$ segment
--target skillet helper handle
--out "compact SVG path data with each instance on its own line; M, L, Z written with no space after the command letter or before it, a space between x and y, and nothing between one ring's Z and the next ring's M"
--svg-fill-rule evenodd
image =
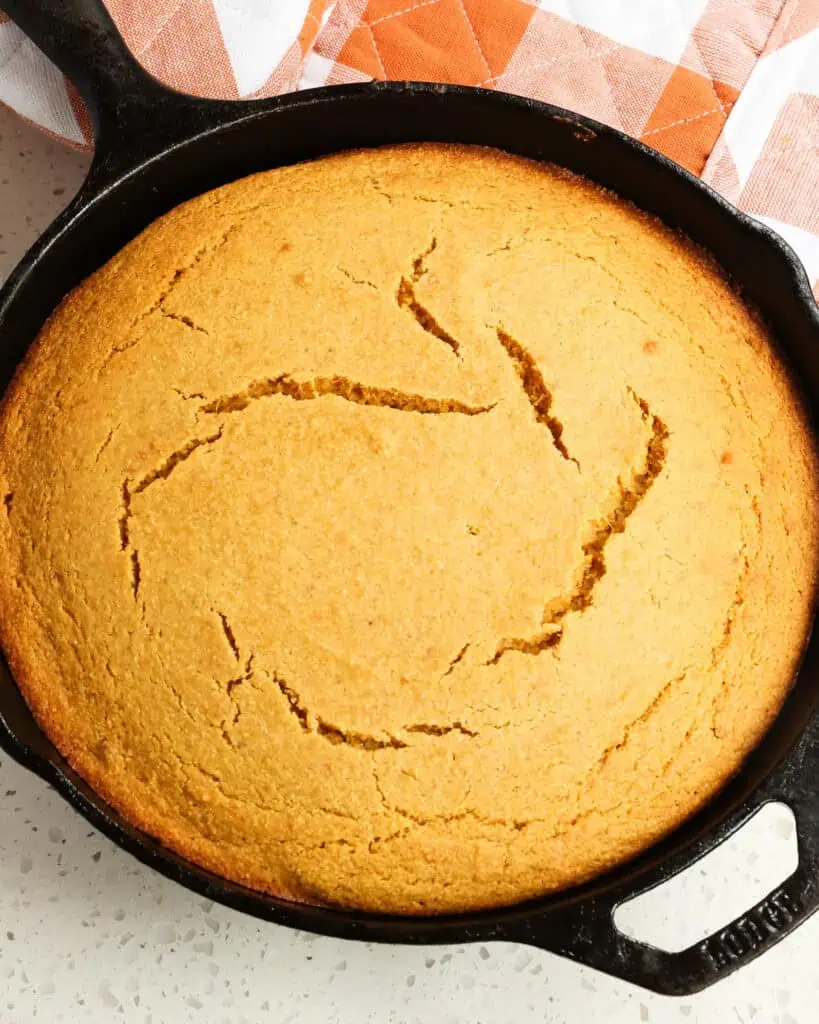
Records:
M814 719L796 746L759 793L758 808L773 800L790 806L795 818L799 863L794 873L745 913L710 936L680 952L668 952L630 938L616 928L612 915L619 904L637 894L632 890L606 893L542 918L519 922L510 937L567 957L595 969L665 995L691 995L725 977L771 948L819 909L819 720ZM639 891L645 891L676 874L675 870L649 878ZM747 815L735 822L735 827L748 820Z
M692 995L722 979L753 960L776 944L817 910L817 874L819 863L815 862L810 867L803 864L784 882L748 911L714 934L680 952L668 952L631 938L618 931L613 920L614 906L603 904L586 908L584 927L573 934L567 934L564 942L529 940L531 944L541 946L610 975L664 995L677 996ZM569 921L566 926L571 930L577 923Z

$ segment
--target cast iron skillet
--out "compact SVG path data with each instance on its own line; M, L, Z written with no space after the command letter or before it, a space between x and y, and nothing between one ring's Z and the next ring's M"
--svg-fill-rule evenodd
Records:
M74 201L26 255L0 295L0 385L4 389L22 356L58 300L155 218L187 198L248 173L344 149L418 140L439 140L488 145L562 165L598 181L685 232L713 253L768 321L798 377L814 418L819 410L819 314L798 259L779 238L742 215L682 169L623 134L561 109L498 93L435 84L395 83L324 89L258 102L202 101L167 90L133 61L99 0L0 0L22 29L75 81L92 112L97 150L87 181ZM429 918L389 916L297 905L245 889L189 863L127 823L72 771L34 721L4 663L0 664L0 744L14 758L49 782L98 829L145 863L200 894L258 917L328 935L398 943L442 943L501 940L529 943L662 993L689 994L713 983L779 941L819 907L819 638L812 638L792 692L771 730L740 772L712 804L651 850L602 878L568 892L493 911ZM670 954L626 937L613 926L612 911L621 903L671 877L723 841L766 802L783 800L796 814L800 866L781 886L723 930L679 953Z

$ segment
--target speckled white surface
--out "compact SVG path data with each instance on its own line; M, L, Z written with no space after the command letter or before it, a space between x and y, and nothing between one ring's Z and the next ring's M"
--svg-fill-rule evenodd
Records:
M537 950L509 944L413 948L372 946L317 937L258 922L208 902L150 872L95 832L40 780L0 755L0 1023L26 1024L30 1021L156 1024L291 1024L419 1022L438 1024L674 1024L815 1024L819 1017L819 914L754 964L697 997L677 999L660 998ZM675 950L709 933L752 904L791 872L796 859L792 817L784 808L769 807L726 847L673 883L623 910L618 920L624 929ZM5 277L21 254L79 186L88 158L63 149L0 109L0 278Z

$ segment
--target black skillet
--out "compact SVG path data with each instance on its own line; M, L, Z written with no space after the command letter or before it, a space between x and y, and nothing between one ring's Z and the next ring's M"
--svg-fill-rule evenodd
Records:
M19 25L77 84L93 115L97 149L87 181L74 201L25 256L0 295L0 383L4 389L23 354L58 301L156 217L190 197L251 172L350 148L419 140L439 140L486 145L559 164L594 179L682 230L712 253L766 318L800 381L815 420L819 411L819 315L805 274L794 254L778 237L736 211L685 171L624 134L561 109L499 93L432 84L394 83L324 89L258 102L201 101L166 89L140 70L98 0L0 0ZM333 936L398 943L452 943L503 940L532 944L662 993L687 994L706 987L773 945L819 908L819 638L813 636L792 692L773 727L741 771L708 807L651 850L600 879L565 893L498 910L433 918L387 916L290 904L226 881L182 859L127 823L72 771L34 721L3 662L0 666L0 744L10 755L53 785L76 809L117 844L163 874L212 899L261 918ZM668 953L626 937L614 927L612 916L617 905L673 876L724 841L763 804L780 799L792 808L797 824L799 867L782 885L726 928L680 953Z

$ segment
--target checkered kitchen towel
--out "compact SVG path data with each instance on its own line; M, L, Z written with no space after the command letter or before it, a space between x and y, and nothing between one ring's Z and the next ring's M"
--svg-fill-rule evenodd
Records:
M203 95L230 97L265 96L291 90L380 78L448 81L504 90L554 102L626 130L684 165L740 207L779 231L798 251L819 294L819 0L105 0L129 46L149 71L177 88ZM70 86L10 22L0 20L0 100L71 143L88 145L87 121Z

